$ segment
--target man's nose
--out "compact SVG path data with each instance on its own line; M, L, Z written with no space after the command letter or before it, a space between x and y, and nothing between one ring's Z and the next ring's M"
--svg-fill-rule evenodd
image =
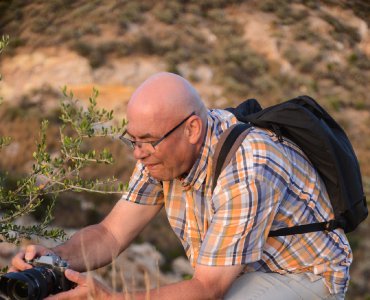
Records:
M138 160L148 157L150 154L145 147L137 145L136 145L134 149L133 154L135 159Z

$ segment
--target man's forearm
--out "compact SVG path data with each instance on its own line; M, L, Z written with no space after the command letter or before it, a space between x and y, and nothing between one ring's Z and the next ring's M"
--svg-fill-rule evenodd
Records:
M52 250L68 262L71 269L82 272L103 266L111 262L120 252L120 246L112 234L101 224L97 224L95 225L89 226L77 232L66 242L50 250Z
M126 296L125 300L133 300L131 299L140 300L148 299L155 300L169 300L176 299L180 300L215 299L222 299L225 294L237 277L242 271L244 267L243 265L228 266L209 266L196 264L194 274L192 279L183 281L173 284L167 285L157 289L131 295L124 295ZM121 298L113 296L112 300Z
M156 300L171 300L175 299L180 300L196 300L211 299L213 300L222 298L217 288L208 288L202 284L198 279L192 278L194 279L182 281L174 284L164 286L160 288L144 292L126 294L125 298L121 298L122 296L115 295L112 299L116 300L120 299L131 300L143 300L147 299Z
M79 231L75 234L65 243L52 249L55 252L69 263L71 269L82 272L103 266L111 262L113 258L116 258L119 253L124 250L144 227L158 212L162 206L160 205L141 205L127 201L118 201L106 218L100 224L89 226Z

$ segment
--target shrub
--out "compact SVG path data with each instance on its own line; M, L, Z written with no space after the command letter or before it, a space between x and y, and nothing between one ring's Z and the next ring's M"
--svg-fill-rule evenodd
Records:
M358 51L355 51L347 57L347 60L349 64L357 68L365 71L369 71L370 69L370 59L367 55L362 52L357 50Z
M0 178L0 208L3 213L0 219L0 242L18 243L24 238L29 238L34 235L56 239L64 237L64 232L58 229L46 229L52 218L52 211L58 194L68 191L93 191L104 194L113 193L121 193L123 189L123 184L118 184L114 178L100 179L82 178L83 170L92 163L105 164L110 164L114 161L111 153L105 149L98 153L95 149L88 149L84 142L88 138L114 136L123 130L125 122L117 126L108 123L113 120L113 111L109 111L97 109L96 99L98 95L96 89L90 99L90 104L86 112L82 107L76 107L72 92L68 94L64 89L65 98L61 105L61 113L60 117L63 123L59 130L60 136L60 147L58 151L50 153L47 141L47 131L50 123L45 120L41 123L40 137L33 154L34 162L31 173L17 181L13 188L6 184L6 178ZM41 206L48 195L52 198L50 205L45 209L42 220L39 224L30 226L19 225L14 222L20 217L31 213Z
M343 23L341 21L327 13L321 13L321 17L328 23L333 27L333 29L330 33L333 38L338 41L343 42L347 42L350 46L354 46L357 43L361 41L361 37L358 31L355 27L350 26Z
M119 15L119 21L120 27L126 29L130 23L139 23L143 22L144 18L143 13L143 7L141 3L133 1L134 2L129 2L123 7L121 12Z
M104 44L97 46L92 45L82 41L77 41L72 48L80 55L86 57L89 61L91 67L93 68L97 68L105 64L106 60L106 55L113 49L109 47L106 47L105 44Z
M294 24L303 20L308 16L307 11L303 10L295 10L291 8L291 1L285 0L270 0L268 1L261 1L259 7L262 11L270 13L274 13L278 18L277 23L283 25L289 25Z
M154 16L160 21L167 24L172 24L176 23L180 15L183 11L183 6L181 2L175 1L169 1L165 2L161 2L156 5L153 11Z

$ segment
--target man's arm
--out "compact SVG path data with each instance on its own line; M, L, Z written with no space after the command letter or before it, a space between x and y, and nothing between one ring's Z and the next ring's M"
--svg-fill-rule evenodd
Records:
M165 300L176 299L180 300L215 299L222 299L224 295L228 290L237 277L242 271L244 267L240 265L236 266L211 266L197 265L192 279L169 285L156 289L150 290L150 300ZM147 294L145 292L135 295L134 299L139 300L143 299L144 300Z
M207 266L197 265L192 279L169 285L148 291L137 293L131 293L113 292L99 282L88 276L69 270L66 271L66 277L73 282L77 283L77 287L71 290L54 295L47 298L49 300L71 300L86 299L90 297L96 300L133 300L131 299L140 300L150 299L153 300L183 300L222 299L223 297L242 270L244 266Z
M72 236L68 241L49 250L45 248L36 246L28 246L25 250L14 257L12 261L13 269L23 270L29 266L24 262L24 258L30 259L36 256L42 255L48 252L54 252L60 256L69 263L71 269L79 271L85 271L89 269L94 269L105 265L111 262L119 253L123 251L152 218L158 213L162 206L160 205L142 205L122 200L120 199L108 215L101 223L83 228Z

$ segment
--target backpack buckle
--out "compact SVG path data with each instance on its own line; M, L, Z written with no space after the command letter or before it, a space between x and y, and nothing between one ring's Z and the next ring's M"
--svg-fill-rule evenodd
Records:
M283 140L283 136L281 130L279 126L275 124L271 124L272 129L277 137L279 142L281 143L285 140Z
M330 221L326 222L325 226L323 227L325 227L325 231L332 231L338 228L339 226L338 227L338 222L335 220L328 220Z

